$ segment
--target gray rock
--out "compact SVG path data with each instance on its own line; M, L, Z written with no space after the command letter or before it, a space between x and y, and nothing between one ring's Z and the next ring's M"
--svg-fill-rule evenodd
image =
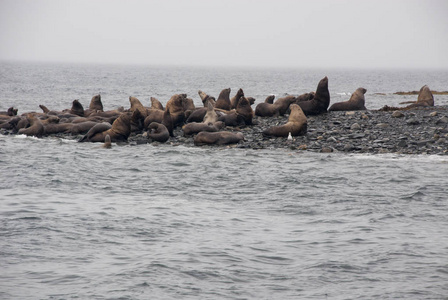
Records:
M442 117L436 121L436 124L447 124L448 122L448 117L444 116Z
M405 116L404 115L401 111L395 111L392 113L392 117L396 118L400 118Z
M360 130L361 128L361 126L357 123L355 123L351 125L350 129L353 130Z
M416 125L420 124L420 121L415 118L411 118L407 120L406 123L408 125Z
M389 127L389 124L385 123L380 123L375 126L382 129Z

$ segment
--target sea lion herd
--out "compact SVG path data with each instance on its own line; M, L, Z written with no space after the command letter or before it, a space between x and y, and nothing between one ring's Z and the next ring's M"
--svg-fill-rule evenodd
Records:
M296 96L290 95L277 99L272 95L268 96L263 103L259 103L253 111L255 99L251 97L246 97L242 89L238 90L234 96L230 98L231 88L222 89L217 99L200 90L198 92L203 104L203 107L196 107L192 99L185 94L175 94L167 102L165 106L156 98L150 97L151 107L146 107L135 97L129 96L130 109L119 108L114 110L104 110L100 95L92 96L88 110L84 108L78 100L73 100L71 108L60 111L50 110L44 105L39 105L43 112L31 112L17 115L17 109L12 107L5 111L0 111L0 129L9 133L40 137L57 134L82 135L78 142L102 142L106 148L110 147L111 142L127 141L130 135L142 133L153 141L164 143L174 136L175 127L181 127L185 136L194 136L195 145L212 144L228 144L237 143L244 139L243 133L236 131L226 131L226 127L247 125L255 125L254 116L263 117L274 117L289 114L288 120L285 124L268 128L263 131L263 136L284 137L304 135L307 131L307 116L323 114L329 111L342 111L365 110L365 97L366 89L361 87L354 92L348 101L335 103L329 107L330 101L330 94L328 88L328 78L324 77L319 82L315 91ZM400 109L407 109L424 106L434 106L434 98L428 86L424 85L420 90L417 102Z

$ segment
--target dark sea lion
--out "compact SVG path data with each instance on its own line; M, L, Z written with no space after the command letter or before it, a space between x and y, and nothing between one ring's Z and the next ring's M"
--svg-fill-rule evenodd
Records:
M359 87L354 93L353 93L348 101L339 102L334 104L330 106L329 111L348 111L363 110L367 110L365 106L365 98L364 94L368 91L364 88Z
M305 115L316 115L321 114L327 112L328 107L330 102L330 94L328 88L328 77L323 77L325 78L321 79L318 85L314 96L312 100L306 101L302 101L297 103L302 109Z
M186 121L186 123L195 122L202 122L204 119L205 115L207 112L207 107L200 107L202 108L197 108L192 112L191 112Z
M84 109L81 103L77 99L72 102L72 106L68 113L76 115L83 117L84 117Z
M138 132L142 131L144 127L144 123L145 117L141 114L141 110L137 109L132 112L131 123L131 132Z
M216 144L218 145L233 144L237 143L244 139L243 133L239 132L235 133L235 132L224 131L214 132L210 132L202 131L197 134L194 138L194 145Z
M13 133L17 133L18 130L17 127L18 122L22 119L20 116L7 116L9 117L8 119L4 119L0 124L0 129L3 129L12 131Z
M220 109L222 109L228 111L231 109L231 105L229 96L230 94L231 89L229 88L225 88L227 89L223 89L220 93L214 107Z
M164 108L162 104L157 98L153 97L150 98L151 104L151 109L155 109L164 110Z
M188 111L194 111L196 108L194 104L194 103L193 99L185 97L185 98L182 99L182 103L183 109L185 113Z
M213 106L215 105L216 101L214 97L210 96L204 92L200 90L199 89L198 93L202 101L204 107L207 107L207 102L211 102Z
M0 111L0 115L9 116L16 116L18 111L18 109L13 108L15 107L11 107L6 111Z
M139 110L141 115L144 118L146 118L147 114L147 110L140 101L140 100L135 97L131 96L129 98L130 106L130 111L133 112L136 110ZM113 138L112 135L111 138Z
M34 114L30 113L31 114L28 114L26 118L28 121L30 125L29 127L19 129L18 134L23 134L29 136L31 136L42 137L44 133L44 126L41 121L41 120L37 118Z
M183 123L185 119L185 115L182 104L183 100L186 96L187 95L178 94L174 94L167 103L166 106L166 110L168 110L171 115L173 123L173 127L175 127Z
M212 104L209 102L208 104L207 111L204 117L203 122L206 123L214 123L218 121L218 117L219 117L214 108Z
M306 134L307 128L307 118L298 104L291 104L290 108L291 112L289 116L288 121L286 124L279 126L275 126L267 129L263 131L263 134L269 136L284 137L288 137L289 133L293 136L297 136Z
M71 131L69 132L74 135L85 134L93 127L98 124L102 124L97 122L91 121L85 121L87 122L77 123L72 123ZM109 123L108 129L111 128L111 124Z
M219 121L218 122L212 123L206 123L200 122L202 123L193 122L185 124L182 128L183 131L185 136L196 134L203 131L212 132L216 132L222 129L225 125L223 122Z
M109 134L112 142L123 141L127 141L128 138L131 132L131 123L132 113L122 113L113 123L109 129L105 130L104 129L111 125L108 123L102 123L98 124L91 128L88 132L79 142L104 142L106 134Z
M162 123L167 129L171 137L174 137L174 123L168 107L163 114L161 125Z
M243 116L238 114L235 110L233 110L228 113L219 116L218 121L220 121L224 122L225 126L236 126L245 125L245 120Z
M86 110L84 110L84 114L85 116L89 116L94 113L97 112L102 112L103 110L103 105L101 101L101 97L98 93L98 95L93 96L90 102L89 108Z
M243 116L246 125L252 125L252 121L254 114L254 113L248 100L243 96L239 99L237 106L236 111L239 115Z
M263 103L266 103L273 104L275 97L275 95L269 95L269 97L268 95Z
M44 134L47 135L63 133L71 133L71 128L75 125L71 123L49 123L45 125L44 126Z
M112 147L111 143L111 139L109 134L108 133L105 137L105 142L104 140L103 148L110 149Z
M162 142L160 143L164 143L169 140L170 134L168 130L165 125L164 125L160 123L154 122L149 125L148 129L149 129L148 133L148 137L155 141Z
M236 109L238 103L240 98L245 95L244 94L244 93L242 89L240 88L235 95L236 96L234 96L230 99L231 105L231 109Z

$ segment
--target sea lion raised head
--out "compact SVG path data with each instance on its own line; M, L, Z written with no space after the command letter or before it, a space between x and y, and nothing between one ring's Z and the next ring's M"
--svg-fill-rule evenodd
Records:
M157 98L153 97L150 98L151 104L151 108L154 109L164 110L164 108L162 104Z
M227 89L223 89L220 93L214 107L228 111L231 109L231 105L229 96L230 94L231 89L229 88L225 88Z
M213 105L209 102L208 104L207 111L204 117L203 122L206 123L214 123L218 121L218 115L215 111Z
M242 88L240 88L235 95L235 96L232 97L230 101L231 101L231 109L236 109L237 106L240 99L240 98L244 96L244 92Z
M146 109L140 101L140 100L135 97L131 96L129 97L130 107L130 111L133 112L136 110L139 110L141 114L145 119L147 115L147 111Z
M89 109L89 110L94 111L103 111L103 105L101 101L101 95L99 94L94 96L93 96L90 102Z
M290 108L291 112L288 119L288 121L285 125L271 127L263 131L263 134L269 136L284 137L288 137L289 135L293 136L297 136L306 134L307 128L307 118L298 104L291 104Z
M77 99L72 102L72 107L69 112L72 114L77 115L83 117L84 117L84 109L81 103Z
M173 126L175 127L183 123L185 118L185 114L183 108L182 102L186 95L184 94L174 94L167 103L166 106L166 110L168 110L171 115L173 122Z
M332 111L347 111L362 110L366 110L365 103L365 98L364 94L368 91L364 88L360 87L352 94L349 100L341 102L335 103L327 110Z
M103 148L110 149L112 145L111 144L111 139L109 134L108 133L105 137L105 142L104 140Z
M254 113L248 100L243 96L239 99L236 110L236 112L240 115L244 117L245 123L247 125L252 125L252 121L254 114Z
M328 107L330 102L330 94L328 88L328 77L325 77L319 81L315 94L313 99L309 101L302 101L297 103L302 109L305 115L316 115L321 114L327 112Z

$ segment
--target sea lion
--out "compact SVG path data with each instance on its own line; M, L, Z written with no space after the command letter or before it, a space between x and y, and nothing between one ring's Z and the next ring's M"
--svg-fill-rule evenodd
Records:
M240 88L235 95L236 96L234 96L230 99L231 105L231 109L236 109L238 103L240 98L245 95L244 94L244 93L242 89Z
M226 88L221 91L216 102L214 106L215 108L222 109L228 111L231 109L231 105L229 96L230 94L231 89L230 88Z
M306 134L307 128L307 118L298 104L291 104L290 108L291 112L288 119L288 121L285 125L271 127L263 131L263 134L267 136L286 137L290 134L293 136L297 136Z
M246 125L252 125L252 121L254 114L249 102L243 95L239 100L237 106L236 111L239 115L243 116L244 120Z
M0 129L10 130L11 132L16 133L17 133L18 130L17 125L22 118L18 116L13 116L11 117L0 124Z
M185 124L182 128L183 131L185 136L196 134L203 131L212 132L216 132L222 129L225 125L223 122L219 121L218 122L212 123L206 123L200 122L202 123L193 122Z
M364 94L368 91L364 88L360 87L353 93L348 101L339 102L334 104L330 106L329 111L348 111L363 110L367 110L365 106L365 98Z
M233 144L237 143L244 139L243 133L239 132L235 133L235 132L224 131L214 132L210 132L202 131L197 134L194 138L194 145L216 144L218 145Z
M427 85L424 85L420 90L418 96L417 102L413 104L407 106L406 108L411 108L429 106L434 106L434 98L432 93L430 89Z
M105 135L109 134L112 142L123 141L127 141L128 138L131 132L131 123L132 113L122 113L113 123L111 127L109 123L101 123L96 125L90 129L84 137L79 140L79 142L105 142ZM109 129L103 130L109 127Z
M210 96L204 92L200 90L199 89L198 93L202 101L204 107L207 107L207 102L211 102L213 106L215 105L216 101L214 97Z
M85 121L87 122L76 123L72 123L72 126L70 131L72 135L86 134L91 128L100 123L92 121ZM108 130L111 126L111 124L109 123Z
M245 120L243 116L239 114L234 110L233 110L228 113L222 114L224 115L219 116L218 121L221 121L225 123L225 126L236 126L245 125Z
M98 95L93 96L90 102L89 107L87 110L84 110L84 116L89 116L94 113L103 111L103 105L101 101L101 97L98 93Z
M194 111L196 107L195 107L193 99L185 97L185 98L182 99L182 104L184 112L187 113L189 111Z
M28 121L30 125L29 127L19 129L18 134L23 134L28 136L32 136L41 137L44 133L44 127L40 119L37 118L34 114L30 113L28 113L26 118Z
M163 116L165 112L164 110L156 109L149 109L148 112L148 116L145 118L144 123L144 128L147 129L152 122L155 122L162 123L163 120Z
M204 123L214 123L218 121L218 117L219 117L217 113L216 113L214 108L212 104L209 102L208 104L207 111L204 117L203 122Z
M328 77L323 77L325 78L321 79L318 85L314 96L312 100L306 101L302 101L297 103L302 109L305 115L316 115L321 114L327 112L328 107L330 102L330 94L328 88Z
M145 118L148 116L147 110L140 101L135 97L131 96L129 97L130 107L130 111L133 112L136 110L139 110L142 117ZM112 135L111 138L113 138Z
M173 127L175 127L183 123L185 119L185 114L183 108L182 101L183 103L183 98L187 98L185 94L174 94L167 103L166 106L166 110L168 110L171 115L171 116L173 123Z
M67 133L71 132L71 128L75 125L71 123L49 123L45 125L44 126L44 134L47 135L62 133Z
M72 106L68 113L76 115L83 117L84 117L84 109L81 103L77 99L72 102Z
M164 125L160 123L154 122L149 125L148 129L149 129L148 133L148 137L154 140L159 142L164 143L169 140L170 134L168 130L165 125Z
M162 104L157 98L153 97L150 98L151 104L151 109L155 109L164 110L164 108Z
M112 147L111 143L111 139L109 134L108 133L105 137L104 144L103 143L103 148L110 149Z
M131 123L131 132L140 132L144 127L144 123L145 117L141 114L141 110L137 109L132 112Z
M278 99L273 103L268 103L272 101L275 96L270 96L266 99L264 103L259 103L256 107L255 111L255 115L262 117L271 117L275 116L284 115L287 111L289 108L290 104L294 103L296 99L297 98L291 95L289 95Z
M202 122L204 119L205 115L207 112L207 107L199 107L201 108L196 108L195 110L191 112L186 121L186 123L195 122Z
M17 115L18 109L13 108L15 107L11 107L6 111L0 111L0 115L9 116L13 116Z

